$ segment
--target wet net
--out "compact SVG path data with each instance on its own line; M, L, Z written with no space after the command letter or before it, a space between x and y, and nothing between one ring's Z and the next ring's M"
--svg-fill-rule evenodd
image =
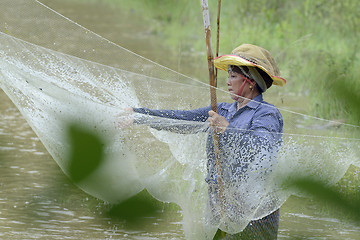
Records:
M250 223L277 211L291 194L302 194L284 187L284 179L290 182L293 176L314 176L330 184L336 183L352 164L360 167L358 127L308 116L282 108L278 109L260 100L250 103L255 107L262 107L266 113L258 120L250 123L255 127L251 129L246 125L239 127L228 127L225 133L220 136L220 158L222 162L222 183L220 187L213 159L213 133L206 119L210 104L208 84L171 70L125 49L84 28L37 1L23 1L1 0L0 6L2 10L0 40L0 86L18 108L54 159L67 175L69 170L68 155L67 124L73 121L80 122L101 135L106 141L106 157L102 165L90 176L78 184L81 189L98 198L115 203L122 201L145 189L158 200L177 203L182 209L184 232L187 239L212 239L218 229L231 234L239 233ZM227 92L218 89L218 101L224 110L234 107ZM136 113L130 114L123 110L134 106ZM135 123L125 127L118 127L130 120Z

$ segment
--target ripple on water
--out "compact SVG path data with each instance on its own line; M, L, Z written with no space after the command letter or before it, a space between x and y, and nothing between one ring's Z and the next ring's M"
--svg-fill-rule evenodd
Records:
M18 149L15 147L10 147L4 146L0 146L0 151L5 151L14 150Z
M42 217L47 217L51 215L47 212L43 211L34 211L35 214ZM41 220L37 220L35 221L40 223L43 221ZM46 220L45 222L47 222Z
M79 219L90 220L96 219L94 218L96 217L87 216L80 216Z
M73 216L71 217L75 216L74 212L67 210L50 210L51 213L62 214L62 215Z

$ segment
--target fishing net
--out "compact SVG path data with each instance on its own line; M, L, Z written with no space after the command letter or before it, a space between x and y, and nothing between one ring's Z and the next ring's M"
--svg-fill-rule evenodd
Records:
M111 42L73 22L37 1L23 1L1 0L0 6L2 10L0 40L0 86L18 108L51 155L65 173L69 172L68 152L70 147L67 137L67 123L76 121L100 134L106 143L106 156L101 166L90 176L78 184L81 189L98 198L115 203L127 199L146 188L150 194L161 201L174 202L181 207L185 236L189 239L212 238L218 228L232 234L240 232L253 220L260 219L277 210L291 194L302 194L284 186L284 179L290 182L293 176L315 176L330 184L336 183L352 164L360 167L358 127L303 115L284 108L279 109L283 119L283 134L278 127L249 131L244 128L229 128L226 135L220 137L221 147L220 156L223 160L223 182L220 192L215 174L210 174L215 168L209 160L213 133L206 120L188 117L191 111L209 106L209 85L183 75L146 59ZM231 102L228 92L218 89L218 102ZM130 114L123 110L128 107L142 108L136 113ZM271 105L265 104L271 113L279 111ZM153 109L179 110L158 112ZM264 123L271 118L270 114L263 118Z

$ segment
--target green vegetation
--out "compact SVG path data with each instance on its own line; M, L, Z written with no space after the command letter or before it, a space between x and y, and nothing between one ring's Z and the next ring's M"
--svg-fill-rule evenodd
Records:
M329 98L328 91L334 87L333 83L339 80L342 84L352 86L359 90L360 84L356 81L359 74L359 56L360 2L351 0L338 1L334 0L297 1L275 0L228 0L222 2L220 22L220 54L227 54L235 47L244 42L256 44L268 49L273 53L282 71L282 76L288 80L287 86L283 89L277 89L285 94L292 92L310 98L310 114L329 119L344 120L348 123L360 125L351 115L348 109L340 99ZM122 11L129 11L143 19L149 29L149 34L155 36L158 41L172 53L167 55L172 62L181 64L190 61L197 65L191 73L195 77L207 81L204 33L201 6L201 1L143 0L132 1L120 0L106 0L101 2ZM213 46L215 46L216 28L217 0L209 0L209 6L211 14ZM80 2L100 2L95 0L76 0Z
M360 90L360 83L356 80L359 75L359 56L360 2L351 0L313 0L296 1L276 0L229 0L222 1L220 23L220 54L227 54L234 48L243 42L256 44L270 50L276 58L284 78L288 80L286 87L278 90L285 94L292 92L310 98L310 114L329 119L344 120L348 123L360 125L358 121L353 117L348 107L339 99L329 98L328 92L335 87L334 82L339 82L354 89ZM130 1L124 0L106 0L101 2L122 11L128 11L144 19L150 33L165 47L172 53L167 55L172 62L179 64L192 62L197 65L190 74L207 82L207 75L204 34L201 5L201 1L145 0ZM213 47L215 50L217 0L209 0L209 6L211 15ZM76 0L80 2L100 2L96 0Z

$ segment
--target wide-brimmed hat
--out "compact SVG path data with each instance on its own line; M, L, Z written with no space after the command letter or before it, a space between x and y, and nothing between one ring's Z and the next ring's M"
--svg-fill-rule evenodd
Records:
M286 84L286 80L280 77L280 72L276 63L270 52L265 49L255 45L249 44L243 44L238 47L234 49L230 55L223 55L218 57L214 59L214 66L219 69L227 71L229 66L238 66L255 67L264 80L266 84L266 88L269 88L272 84L280 86L284 86Z

